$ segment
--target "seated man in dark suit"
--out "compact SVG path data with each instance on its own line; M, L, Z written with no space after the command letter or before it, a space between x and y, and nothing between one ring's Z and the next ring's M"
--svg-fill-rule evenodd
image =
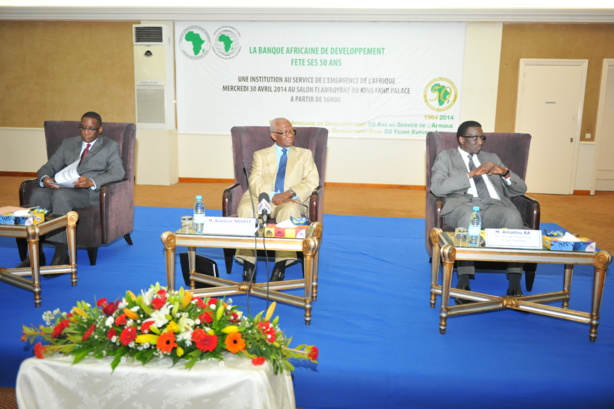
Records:
M431 191L437 196L445 198L445 202L441 212L446 225L452 227L467 227L474 206L479 206L482 217L482 228L499 228L522 229L524 225L520 214L509 198L524 194L527 189L525 182L503 164L496 154L482 151L485 140L481 125L475 121L467 121L460 125L457 132L458 148L440 151L432 168ZM507 275L509 283L507 295L522 296L521 283L522 263L508 263ZM469 281L476 272L472 261L457 261L458 289L470 290ZM457 299L456 303L465 303L469 300Z
M294 217L303 217L308 215L308 205L311 192L319 185L319 174L312 153L309 149L294 147L294 140L296 133L290 121L284 118L277 118L271 121L270 127L271 131L270 136L275 143L270 147L255 152L253 158L252 169L249 179L251 190L254 196L250 196L249 190L245 192L238 206L238 217L253 217L252 202L257 204L260 193L267 193L271 199L271 216L276 218L278 223ZM283 281L286 267L296 261L296 252L276 251L276 261L270 281ZM256 259L254 250L237 250L236 259L244 264L243 281L253 282Z
M94 112L87 112L82 116L79 128L80 135L64 139L62 143L49 160L36 172L40 187L36 188L32 194L29 205L39 206L57 214L65 214L72 210L95 205L99 205L100 188L105 184L123 179L125 173L120 155L119 146L115 141L102 136L103 130L102 121L100 115ZM68 263L66 231L63 229L47 234L46 241L55 243L55 252L50 265L60 265ZM76 170L79 176L72 184L72 188L60 187L55 180L56 175L63 169L72 164L77 164ZM30 260L28 256L18 267L30 267ZM41 265L44 265L44 258L41 257Z

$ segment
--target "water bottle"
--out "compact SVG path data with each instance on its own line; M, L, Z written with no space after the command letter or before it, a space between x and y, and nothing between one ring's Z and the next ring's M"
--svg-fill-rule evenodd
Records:
M470 246L478 246L480 243L480 235L482 223L482 219L479 206L474 206L473 211L470 218L468 229L467 241Z
M205 213L205 209L203 201L201 195L197 195L194 207L193 225L196 233L201 234L204 232Z

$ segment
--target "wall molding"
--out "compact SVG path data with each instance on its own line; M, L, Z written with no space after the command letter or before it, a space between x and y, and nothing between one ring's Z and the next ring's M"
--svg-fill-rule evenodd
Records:
M326 21L345 22L350 21L389 22L532 22L559 23L614 23L614 8L574 9L553 8L529 9L514 8L436 9L406 8L353 8L263 7L91 7L84 6L76 7L14 7L0 6L0 20L62 20L99 21L110 20L119 21L162 20L245 21Z

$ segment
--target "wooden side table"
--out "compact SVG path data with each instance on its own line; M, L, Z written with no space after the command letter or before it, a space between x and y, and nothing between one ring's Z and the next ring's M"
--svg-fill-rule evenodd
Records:
M0 280L32 292L34 296L35 307L40 307L42 302L40 276L42 275L70 273L72 286L76 286L77 282L76 249L76 224L78 220L78 212L72 211L64 215L52 215L45 221L39 224L26 226L22 225L0 225L0 236L11 237L18 239L26 239L31 263L30 268L8 268L0 267ZM60 228L66 228L70 265L40 266L39 254L40 242L39 237ZM31 275L31 279L23 278Z

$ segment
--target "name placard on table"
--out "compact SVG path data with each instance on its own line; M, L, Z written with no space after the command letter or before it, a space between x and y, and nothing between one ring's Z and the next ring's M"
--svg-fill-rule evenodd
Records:
M529 249L542 249L542 239L541 230L511 229L485 229L485 242L486 247L516 248Z
M258 224L257 219L253 218L221 217L205 217L204 230L204 234L217 235L248 236L254 236L258 228Z

